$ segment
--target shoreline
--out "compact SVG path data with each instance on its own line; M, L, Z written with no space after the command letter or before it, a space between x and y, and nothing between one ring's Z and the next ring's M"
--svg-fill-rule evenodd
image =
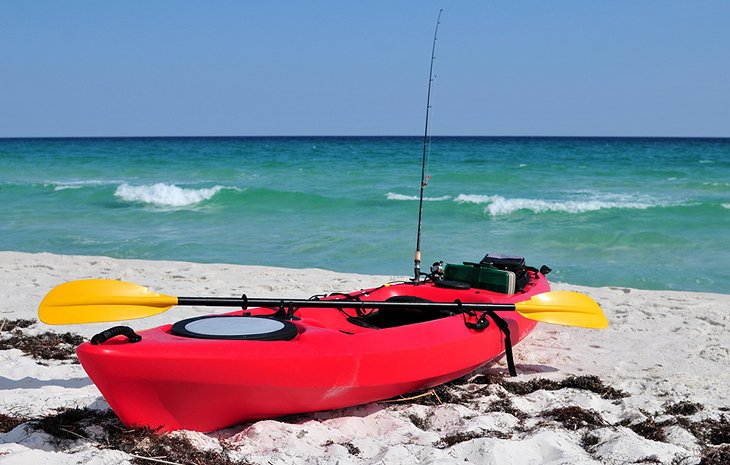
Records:
M704 406L692 419L717 418L730 411L730 317L727 312L728 295L682 291L653 291L616 287L593 288L554 282L553 289L578 291L590 295L600 304L611 323L606 331L542 324L514 349L519 383L542 379L560 382L571 376L593 376L628 395L624 400L610 400L577 389L541 390L521 396L502 392L497 385L489 385L483 392L467 383L466 388L480 393L473 404L413 405L370 404L338 411L304 415L293 420L266 420L234 428L217 436L185 433L207 447L223 434L250 463L266 463L272 454L278 454L272 463L302 462L315 464L344 463L437 463L507 463L521 450L526 457L553 453L557 459L574 463L612 463L614 456L630 462L651 456L663 464L685 455L692 464L702 449L686 430L675 425L666 427L667 442L648 439L620 424L645 421L652 414L661 421L668 406L688 402ZM37 306L45 294L63 281L90 278L109 278L135 282L165 294L219 296L247 294L264 297L274 296L305 298L314 294L355 290L379 285L400 277L346 274L317 269L294 269L237 265L117 259L102 257L0 252L0 320L37 319ZM79 365L56 362L38 362L16 349L0 350L0 414L20 413L29 417L47 414L56 408L85 407L106 409L106 404ZM90 443L71 453L55 450L46 433L28 432L20 426L0 436L0 461L19 464L39 459L53 464L70 463L101 453ZM584 425L572 432L540 419L545 412L576 405L597 412L607 425L587 433ZM214 312L211 308L176 307L158 316L122 323L142 329ZM52 326L36 322L27 332L73 332L86 338L116 323ZM460 431L498 431L512 439L478 436L444 448L442 440ZM528 418L523 420L507 412L485 412L483 407L501 396ZM480 370L490 376L505 377L504 360ZM422 428L413 423L413 415L434 420ZM596 444L585 446L581 443L588 433L595 435ZM479 462L488 454L494 461ZM104 454L123 454L105 449Z
M6 265L26 257L33 263L40 262L40 257L64 257L62 262L74 261L99 267L100 276L88 276L88 278L100 277L107 278L106 274L112 270L104 268L100 262L120 262L119 268L123 268L122 264L127 263L127 268L131 269L136 267L138 272L143 273L140 267L152 265L153 270L159 268L153 264L161 264L165 270L177 266L187 268L193 268L210 266L216 269L231 270L236 269L240 272L250 272L285 271L296 276L301 272L314 272L320 277L320 273L362 278L364 283L375 282L382 285L383 279L404 281L412 279L412 276L376 274L342 271L313 267L287 267L272 265L256 265L221 262L203 262L168 259L120 258L102 255L61 254L52 252L22 252L10 250L0 250L0 274ZM668 293L681 293L725 296L730 298L730 293L710 291L685 289L649 289L608 283L599 285L592 285L574 284L562 281L554 281L548 276L551 286L566 286L572 288L595 289L629 289L645 292ZM69 273L74 273L73 268L67 268ZM81 279L85 278L69 278L65 280ZM178 280L184 276L174 276ZM42 268L44 264L40 263L37 266Z

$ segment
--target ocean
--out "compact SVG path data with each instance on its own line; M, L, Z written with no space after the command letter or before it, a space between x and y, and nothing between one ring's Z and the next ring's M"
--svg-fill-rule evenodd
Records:
M416 237L423 142L419 137L226 137L218 138L124 138L0 139L0 250L264 265L390 275L412 275ZM479 260L488 252L522 255L530 265L552 267L550 279L588 286L616 286L663 290L709 291L730 294L730 139L572 138L506 137L435 137L431 140L421 245L424 271L437 259L450 263Z

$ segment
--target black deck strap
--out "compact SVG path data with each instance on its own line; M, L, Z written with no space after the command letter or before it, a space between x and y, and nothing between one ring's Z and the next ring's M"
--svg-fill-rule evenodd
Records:
M365 293L355 294L349 294L338 292L327 294L322 294L321 297L342 297L342 299L335 299L341 301L361 302L360 296L365 295ZM358 307L355 310L357 317L361 317L365 316L369 313L367 309ZM353 318L343 310L348 307L344 306L338 310L342 313L349 318ZM319 295L310 297L310 300L321 300Z
M491 310L488 310L484 312L489 315L504 335L505 337L504 344L505 342L505 354L508 366L509 373L513 377L517 375L513 355L509 326L507 322Z
M285 320L287 318L287 314L288 314L283 301L281 301L278 309L271 317L275 319Z
M244 292L241 297L242 302L241 309L243 310L247 310L248 308L248 298L246 294Z
M122 335L126 337L130 343L135 343L141 341L142 337L136 333L133 329L127 326L115 326L93 336L90 341L92 345L98 345L103 343L114 337Z
M489 324L489 321L486 316L486 312L482 312L477 319L475 323L468 322L464 317L465 325L469 328L478 331L482 331L488 328ZM464 313L464 315L468 315L474 317L476 316L476 312L470 311Z
M293 306L294 305L290 303L290 304L287 311L286 318L288 320L292 320L296 318L295 315L295 314L298 309Z
M466 316L474 317L478 314L475 311L471 310L462 311L462 307L463 307L462 303L458 298L454 301L458 306L457 313L462 313L464 316L464 321L466 326L470 329L481 331L489 327L489 322L486 317L486 312L482 312L477 319L476 323L471 323L467 321Z
M290 302L287 308L284 301L280 301L278 310L270 317L272 318L282 320L284 321L289 320L300 319L295 317L295 313L299 310Z

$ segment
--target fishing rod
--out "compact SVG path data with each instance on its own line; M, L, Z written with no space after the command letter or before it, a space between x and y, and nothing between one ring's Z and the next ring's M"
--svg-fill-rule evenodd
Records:
M414 260L414 282L418 283L421 275L420 267L421 259L421 252L420 248L421 240L422 218L424 191L427 184L426 171L426 166L430 143L429 132L429 111L431 107L430 103L433 78L433 68L435 57L435 50L440 19L443 9L440 9L437 20L433 39L429 75L427 99L424 136L420 192L416 248Z

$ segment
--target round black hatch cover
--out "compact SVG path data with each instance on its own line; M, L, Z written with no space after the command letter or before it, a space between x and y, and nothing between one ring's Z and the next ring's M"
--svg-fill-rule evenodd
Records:
M238 316L228 316L214 315L186 319L173 324L171 333L178 336L206 339L241 340L256 340L260 341L291 340L297 335L297 328L292 322L264 317Z

